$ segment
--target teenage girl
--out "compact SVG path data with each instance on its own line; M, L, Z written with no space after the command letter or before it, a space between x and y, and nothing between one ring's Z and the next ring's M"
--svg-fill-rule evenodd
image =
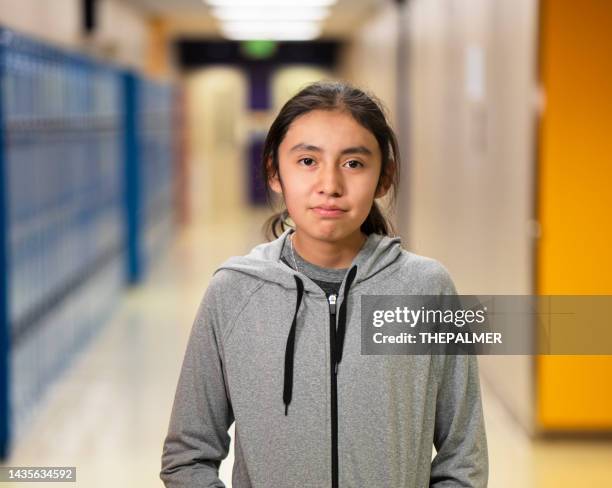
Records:
M263 175L269 190L281 195L286 208L266 223L270 241L254 247L247 255L231 257L215 271L197 312L183 362L163 450L160 476L167 487L225 487L217 473L230 448L229 426L235 421L233 487L367 488L486 487L488 478L488 458L476 356L472 355L361 355L360 296L365 295L456 295L454 283L440 262L406 251L374 201L398 186L400 163L398 145L379 101L360 89L342 82L318 82L305 87L283 106L268 132L262 158Z

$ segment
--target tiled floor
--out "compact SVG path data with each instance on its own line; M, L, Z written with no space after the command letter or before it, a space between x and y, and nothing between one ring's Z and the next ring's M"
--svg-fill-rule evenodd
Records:
M82 354L64 378L49 392L27 437L19 441L5 466L77 466L77 486L91 488L127 487L131 488L163 486L158 477L162 444L166 431L177 378L187 339L198 303L215 268L230 255L243 254L261 240L260 225L268 211L247 212L218 223L188 228L178 236L163 259L159 261L145 285L127 292L113 318L89 348ZM554 442L530 441L483 383L483 396L489 445L491 488L537 487L542 488L612 486L612 441L586 442L558 441ZM221 466L221 477L230 487L232 452ZM40 483L18 483L15 487L41 487Z

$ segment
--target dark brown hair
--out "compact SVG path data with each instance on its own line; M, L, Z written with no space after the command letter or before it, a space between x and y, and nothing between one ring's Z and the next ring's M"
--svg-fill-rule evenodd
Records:
M384 106L376 97L346 82L334 81L320 81L308 85L286 102L271 125L265 140L262 156L262 174L268 202L273 209L270 187L268 183L270 178L277 174L280 180L278 149L291 124L296 118L313 110L346 110L361 125L374 135L379 145L381 153L381 171L377 185L377 192L383 182L383 178L390 180L393 187L392 200L394 206L399 182L400 159L399 148L396 136L387 119ZM366 219L361 226L361 231L367 235L374 233L386 235L396 234L392 224L382 214L377 204L374 200L371 209ZM264 233L268 241L277 238L290 226L286 221L289 216L286 208L280 212L273 214L264 224Z

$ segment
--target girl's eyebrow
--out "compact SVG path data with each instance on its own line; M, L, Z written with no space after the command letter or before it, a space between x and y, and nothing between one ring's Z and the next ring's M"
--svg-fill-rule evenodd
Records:
M341 151L340 155L351 154L359 154L372 155L372 151L363 145L358 145L360 146L355 146L346 148ZM303 143L299 143L291 148L290 152L298 150L302 150L322 152L322 148L316 146Z

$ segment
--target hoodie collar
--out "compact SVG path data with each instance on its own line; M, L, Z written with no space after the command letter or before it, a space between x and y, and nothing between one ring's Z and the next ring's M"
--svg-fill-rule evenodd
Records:
M230 257L216 269L214 273L222 269L234 270L267 281L276 283L287 289L294 290L298 287L293 276L297 274L302 279L305 293L324 294L320 287L305 275L294 270L281 261L281 255L283 246L290 234L295 230L288 228L275 240L257 245L247 255ZM401 240L399 236L390 237L379 234L370 234L348 268L349 270L357 264L357 271L353 280L353 286L373 276L394 262L401 253Z

